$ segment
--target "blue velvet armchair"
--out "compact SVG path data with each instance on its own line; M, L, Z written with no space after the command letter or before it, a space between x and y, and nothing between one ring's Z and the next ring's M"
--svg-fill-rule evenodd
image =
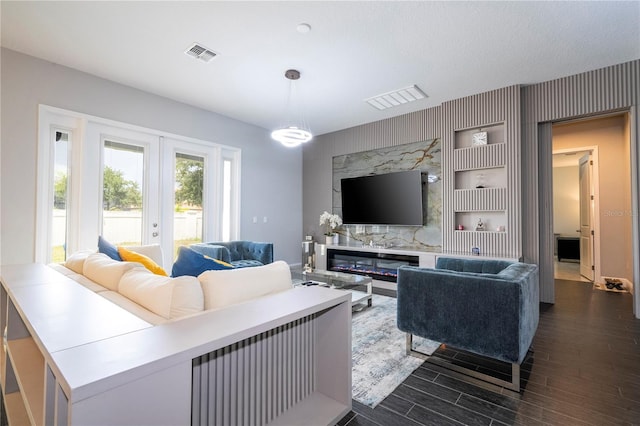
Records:
M240 241L198 243L190 245L191 249L205 255L231 264L237 268L259 266L273 262L273 243L245 241Z
M539 316L539 282L537 265L495 260L438 258L435 269L404 266L398 269L397 296L397 327L407 333L407 353L421 356L411 348L412 335L420 336L480 355L510 363L512 367L512 381L510 382L452 365L436 357L432 357L435 362L484 380L520 391L520 366L526 355L537 328Z

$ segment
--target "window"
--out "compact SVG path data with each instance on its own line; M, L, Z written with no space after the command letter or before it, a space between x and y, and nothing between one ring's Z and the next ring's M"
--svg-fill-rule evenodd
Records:
M109 241L117 245L143 245L143 187L145 183L144 178L144 147L106 140L104 142L102 176L102 204L103 208L102 217L102 235Z
M117 245L140 245L157 243L162 246L166 265L170 265L177 246L195 242L238 238L239 162L240 150L190 138L164 134L158 131L110 121L40 105L39 117L38 176L38 205L36 237L36 262L63 261L67 255L82 249L95 249L98 234Z
M173 227L173 249L175 257L180 246L203 241L203 209L205 158L201 156L191 155L179 152L175 154L174 161L175 168L174 173L175 177L174 188L174 201L175 205Z
M226 158L223 162L223 195L222 218L222 241L230 241L231 231L231 181L231 161Z
M66 260L67 236L68 222L67 207L69 195L69 173L68 158L70 149L70 133L62 130L52 130L53 141L52 143L54 152L53 183L53 202L51 228L52 234L51 239L50 254L52 262L62 262Z

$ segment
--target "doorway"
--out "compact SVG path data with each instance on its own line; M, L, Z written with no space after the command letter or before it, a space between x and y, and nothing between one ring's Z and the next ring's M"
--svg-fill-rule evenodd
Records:
M632 291L633 279L632 214L630 125L628 112L557 123L552 125L553 169L554 241L564 247L555 247L556 279L569 279L573 281L594 282L595 286L604 288L609 279L621 280L625 291ZM570 245L574 248L568 255L564 249ZM562 273L567 270L571 271L567 276Z
M593 283L596 275L596 265L599 270L599 259L596 259L596 248L595 236L600 234L598 230L598 219L595 214L598 210L598 146L558 149L553 149L553 191L554 255L554 278L582 282Z

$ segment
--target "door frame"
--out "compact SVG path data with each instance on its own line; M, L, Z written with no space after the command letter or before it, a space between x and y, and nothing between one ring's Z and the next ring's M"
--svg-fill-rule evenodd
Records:
M591 187L594 198L594 212L600 212L599 199L599 170L598 166L599 162L599 157L598 146L584 146L582 147L568 148L564 149L552 150L552 155L559 154L564 154L576 152L589 151L591 152L593 164L592 169L592 178ZM600 251L601 234L600 231L600 218L598 214L594 214L592 218L592 226L594 233L593 245L594 279L595 282L602 282L601 272ZM553 204L553 193L550 200ZM553 235L553 225L551 228L551 232ZM552 193L553 191L553 185L551 185Z
M533 257L533 261L539 264L541 302L555 304L555 282L553 278L554 259L552 238L553 234L553 227L552 220L549 210L552 205L552 190L551 186L552 172L551 156L552 148L552 135L551 128L553 124L569 120L584 118L597 118L612 114L627 113L629 118L629 131L631 186L632 233L633 285L632 289L633 305L633 312L636 318L640 319L640 298L638 280L640 280L640 213L640 149L638 145L640 129L640 112L637 106L633 105L625 108L598 111L590 114L569 116L551 120L540 121L534 117L535 137L535 144L534 148L537 161L533 162L536 168L530 169L525 168L525 173L528 169L537 180L536 191L531 195L535 197L536 212L534 216L537 220L533 230L535 239L533 243L536 251Z

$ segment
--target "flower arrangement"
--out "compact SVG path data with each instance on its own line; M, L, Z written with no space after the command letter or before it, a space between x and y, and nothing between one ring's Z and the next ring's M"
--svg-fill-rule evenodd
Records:
M326 231L323 235L330 236L336 235L333 231L338 226L342 225L342 219L336 214L331 214L326 211L322 215L321 213L319 224L322 226L326 226Z

